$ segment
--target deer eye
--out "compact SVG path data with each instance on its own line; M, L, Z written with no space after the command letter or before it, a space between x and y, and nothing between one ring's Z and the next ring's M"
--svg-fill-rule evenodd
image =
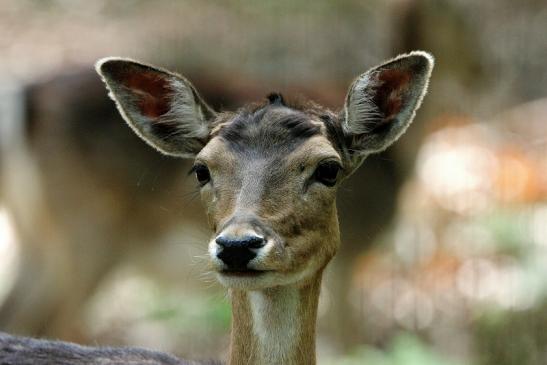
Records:
M325 162L321 162L317 167L315 171L313 176L316 181L321 183L329 187L335 186L337 180L338 174L341 168L340 164L335 161L327 161Z
M207 166L203 164L197 164L193 166L192 170L195 174L200 186L203 186L209 182L211 178L209 170Z

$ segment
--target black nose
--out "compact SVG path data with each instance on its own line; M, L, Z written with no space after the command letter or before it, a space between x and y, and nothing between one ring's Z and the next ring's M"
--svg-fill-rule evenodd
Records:
M256 253L251 249L257 249L263 247L265 244L263 237L250 235L241 237L232 237L220 235L215 240L221 249L216 256L223 261L227 265L229 270L241 270L246 269L249 261L256 257Z

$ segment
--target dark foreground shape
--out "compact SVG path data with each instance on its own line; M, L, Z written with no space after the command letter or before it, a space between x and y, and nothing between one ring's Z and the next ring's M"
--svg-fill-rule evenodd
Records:
M8 335L0 332L0 365L200 365L220 365L220 362L208 361L186 361L164 353L137 348L88 347L66 342L35 339Z

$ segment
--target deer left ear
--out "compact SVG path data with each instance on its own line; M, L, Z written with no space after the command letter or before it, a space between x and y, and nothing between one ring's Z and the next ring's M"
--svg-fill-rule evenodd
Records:
M164 154L181 157L194 157L208 141L211 122L215 116L215 112L204 102L190 82L180 75L148 65L122 58L105 58L97 62L96 69L105 83L122 116L128 124L144 141Z
M344 111L345 117L343 124L344 131L350 141L349 149L361 156L381 151L385 149L399 138L410 124L427 90L428 83L434 63L434 59L430 54L420 51L415 51L397 57L360 75L352 84L347 95Z

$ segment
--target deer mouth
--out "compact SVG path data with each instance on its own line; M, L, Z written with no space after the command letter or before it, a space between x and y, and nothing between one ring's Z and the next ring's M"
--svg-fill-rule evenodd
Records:
M255 277L260 276L268 272L267 270L244 269L243 269L225 269L221 271L221 274L228 276L239 277Z

